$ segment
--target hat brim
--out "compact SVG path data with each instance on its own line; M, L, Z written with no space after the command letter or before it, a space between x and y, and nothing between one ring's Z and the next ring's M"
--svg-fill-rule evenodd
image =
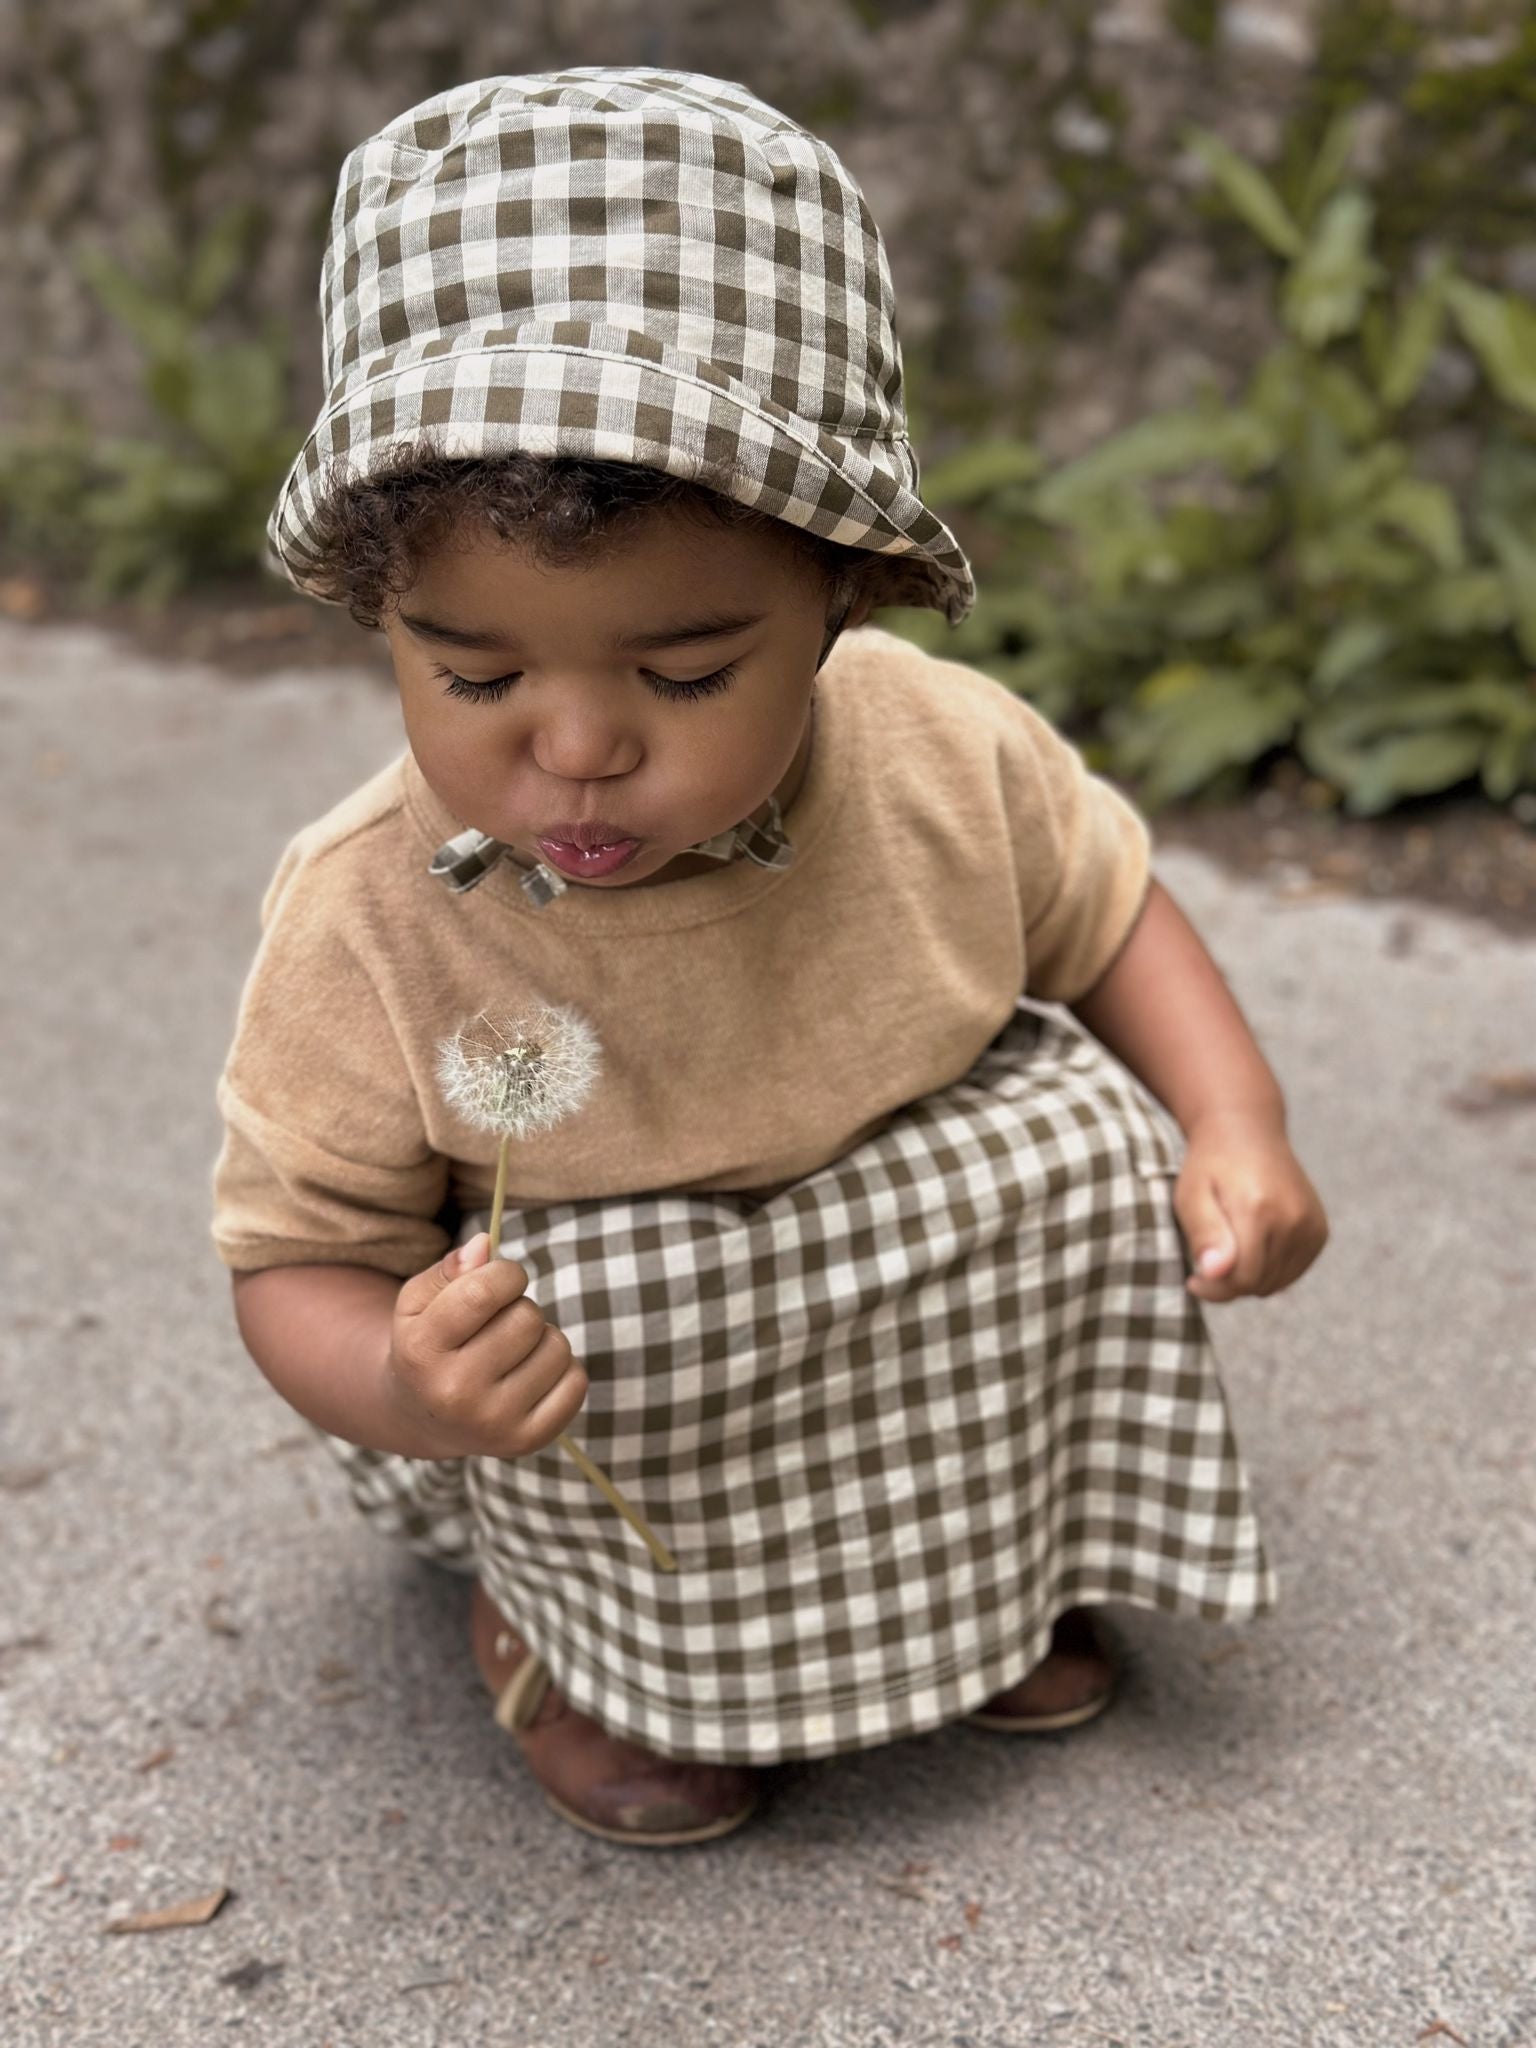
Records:
M470 458L514 453L632 463L677 476L846 547L872 550L891 560L886 602L933 607L957 624L975 601L971 571L959 543L917 495L917 463L905 438L842 435L808 423L713 364L666 347L633 330L564 322L435 338L396 349L351 369L296 458L267 525L276 561L294 585L324 598L310 580L318 566L316 512L339 476L365 480L388 448L425 437L445 455Z

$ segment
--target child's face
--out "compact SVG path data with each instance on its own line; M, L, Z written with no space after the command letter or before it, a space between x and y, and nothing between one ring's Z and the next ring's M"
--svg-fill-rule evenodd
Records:
M649 513L590 565L548 569L481 530L466 531L424 563L413 586L385 620L411 749L429 785L460 820L577 880L602 888L636 886L718 868L684 850L729 829L775 794L786 804L798 789L809 754L811 689L827 624L827 595L786 536L714 525L672 510ZM591 874L538 843L568 827L601 825L604 839L639 841L623 864L597 853ZM465 691L474 683L495 686L474 700Z

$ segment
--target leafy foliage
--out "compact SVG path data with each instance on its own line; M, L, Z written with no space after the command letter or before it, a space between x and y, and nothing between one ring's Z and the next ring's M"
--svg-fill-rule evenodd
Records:
M0 442L0 532L15 552L68 562L83 571L87 593L96 597L131 593L152 604L202 577L250 568L262 558L266 517L302 434L289 420L285 383L286 339L279 322L269 322L255 338L221 343L207 332L245 260L247 216L232 208L184 257L163 240L149 245L142 275L135 275L97 248L84 252L82 268L107 313L131 335L139 350L144 398L159 430L152 436L94 439L67 414Z
M1338 117L1289 197L1217 137L1195 130L1190 139L1221 198L1275 256L1275 343L1231 401L1210 389L1193 403L1142 419L1071 461L1053 467L1027 442L997 442L965 451L929 472L924 495L977 536L983 591L974 615L952 634L937 619L897 613L895 629L985 668L1081 737L1091 760L1132 782L1149 808L1204 792L1236 793L1274 749L1291 748L1352 813L1363 815L1476 778L1495 801L1536 785L1536 311L1459 273L1444 251L1427 250L1410 277L1394 277L1372 251L1372 195L1349 175L1351 124ZM1449 349L1460 350L1475 390L1448 407L1427 390ZM1449 430L1471 459L1470 480L1453 489L1431 460Z

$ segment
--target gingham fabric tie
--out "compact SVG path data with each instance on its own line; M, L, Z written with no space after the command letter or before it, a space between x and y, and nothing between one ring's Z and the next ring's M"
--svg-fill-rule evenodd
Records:
M543 862L529 862L507 844L471 827L446 841L432 856L428 871L455 894L472 889L503 859L521 870L520 886L538 909L568 890L566 880ZM785 830L778 800L771 795L766 802L767 819L761 820L755 815L687 851L710 859L728 863L744 856L764 868L785 869L792 864L795 850Z

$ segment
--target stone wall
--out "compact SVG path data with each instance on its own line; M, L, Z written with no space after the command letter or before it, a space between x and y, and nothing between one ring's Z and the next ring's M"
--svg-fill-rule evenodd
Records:
M964 435L1027 427L1054 453L1072 452L1145 408L1183 398L1204 375L1228 384L1263 340L1263 255L1208 195L1183 131L1200 122L1267 164L1304 149L1340 103L1361 106L1360 164L1381 179L1382 235L1389 254L1443 236L1472 273L1516 289L1536 290L1536 169L1527 147L1536 41L1527 6L1370 0L868 0L526 0L70 0L13 0L0 15L0 275L0 419L15 423L60 398L103 426L143 423L134 352L83 284L74 252L93 239L130 263L137 234L159 221L186 247L232 203L251 206L251 259L223 317L226 330L276 311L289 327L295 417L307 422L321 393L315 290L321 241L339 162L351 144L415 101L464 77L583 64L640 63L734 77L826 136L861 181L889 244L920 439L926 451Z

